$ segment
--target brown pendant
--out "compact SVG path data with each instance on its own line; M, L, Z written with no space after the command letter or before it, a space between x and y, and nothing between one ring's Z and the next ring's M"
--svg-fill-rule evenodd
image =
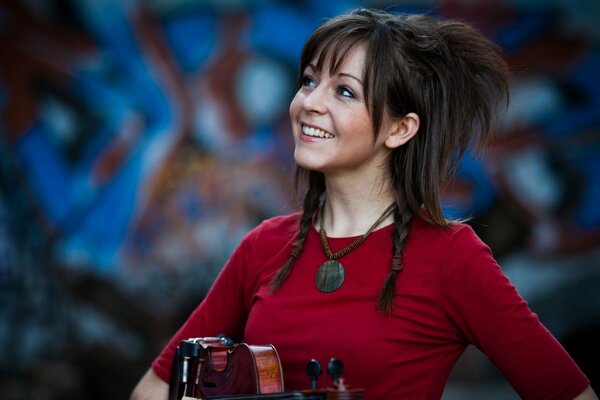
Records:
M328 260L321 265L318 270L315 279L316 286L321 292L329 293L338 289L343 283L345 276L343 265L336 260Z

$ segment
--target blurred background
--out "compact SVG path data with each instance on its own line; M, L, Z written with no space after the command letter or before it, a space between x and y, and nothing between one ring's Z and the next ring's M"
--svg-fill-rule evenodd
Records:
M570 352L600 393L600 132L600 4L595 0L304 1L194 0L2 0L0 7L0 398L4 399L125 399L165 343L201 299L224 262L244 234L264 218L297 209L291 193L292 145L288 116L302 43L324 19L358 6L383 8L398 12L424 12L471 23L503 48L514 73L511 107L503 118L498 139L484 158L466 157L445 196L448 217L468 217L534 311ZM512 399L516 394L484 356L470 348L460 360L451 377L444 399Z

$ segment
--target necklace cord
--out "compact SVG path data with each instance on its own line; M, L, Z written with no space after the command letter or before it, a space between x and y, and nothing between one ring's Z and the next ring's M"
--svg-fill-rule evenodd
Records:
M333 253L329 245L326 232L323 226L324 202L319 212L319 236L325 253L330 260L336 260L344 256L362 244L381 222L383 222L388 216L392 214L397 204L393 203L384 211L381 215L369 229L368 231L356 239L348 245L335 253Z

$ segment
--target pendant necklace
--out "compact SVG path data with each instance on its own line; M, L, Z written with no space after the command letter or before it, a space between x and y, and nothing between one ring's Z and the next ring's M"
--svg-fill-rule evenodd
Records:
M329 260L323 263L319 268L316 275L315 280L316 288L325 293L330 293L338 289L343 283L345 276L344 266L338 260L362 244L377 226L393 213L396 205L393 202L382 214L369 229L366 233L360 236L347 246L338 251L333 253L329 245L326 233L323 226L323 220L324 208L322 205L319 214L319 233L320 239L323 249Z

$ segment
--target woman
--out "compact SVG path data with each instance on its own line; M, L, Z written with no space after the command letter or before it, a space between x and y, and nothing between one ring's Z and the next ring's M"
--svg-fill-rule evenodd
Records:
M368 399L440 399L451 369L468 344L475 344L495 363L522 397L536 399L596 399L588 381L562 347L538 321L469 226L443 219L439 192L450 177L455 164L468 146L483 144L492 131L498 112L507 100L508 70L493 45L471 28L459 22L441 22L425 16L399 16L363 9L329 20L312 34L303 50L298 91L290 106L297 170L296 183L305 193L302 213L268 219L247 235L233 254L206 297L160 355L134 391L133 398L166 398L173 349L185 338L223 334L251 344L274 344L281 358L287 390L307 389L306 362L314 357L324 364L333 356L345 363L345 378L353 387L364 388Z

